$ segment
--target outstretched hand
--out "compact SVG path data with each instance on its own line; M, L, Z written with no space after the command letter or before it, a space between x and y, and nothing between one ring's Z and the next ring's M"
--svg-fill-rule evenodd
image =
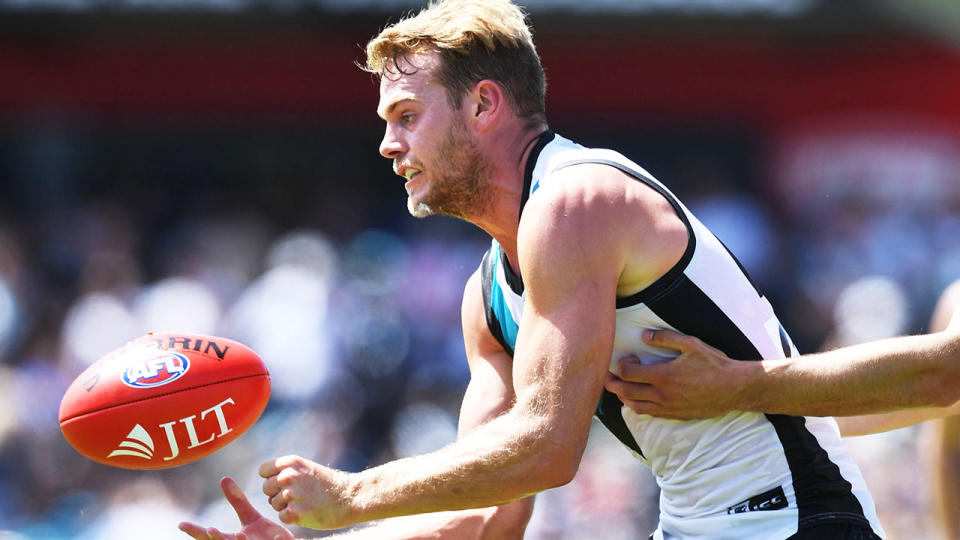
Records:
M237 483L227 476L221 480L221 488L225 497L236 512L241 524L241 530L236 533L224 533L213 527L206 528L189 522L181 522L178 528L196 540L294 540L293 534L281 525L270 520L261 515L250 503Z
M618 396L622 402L637 413L673 419L704 419L723 415L742 406L738 401L742 374L739 369L753 362L739 362L731 359L722 352L704 343L697 338L665 329L644 331L642 340L649 345L679 351L680 355L670 361L656 364L641 364L638 358L632 356L621 359L618 366L618 376L608 372L605 384L606 389Z

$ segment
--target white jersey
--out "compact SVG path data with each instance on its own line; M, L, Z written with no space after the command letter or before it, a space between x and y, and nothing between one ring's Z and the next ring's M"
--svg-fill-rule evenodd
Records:
M698 421L667 420L634 413L606 390L597 409L596 417L655 474L661 490L661 521L654 538L770 539L785 538L812 525L830 522L865 525L884 537L873 503L860 473L843 446L834 419L736 412L714 419ZM640 338L645 328L668 328L696 337L738 359L770 359L796 355L795 349L767 300L759 294L736 259L666 188L643 169L617 152L603 149L588 149L547 131L533 150L527 164L523 204L555 170L584 162L611 165L656 190L669 201L689 231L688 246L680 261L655 283L633 295L617 299L615 344L610 367L629 352L647 363L667 361L677 353L648 346ZM495 239L481 266L485 311L490 332L512 355L524 304L524 287L521 278L513 272Z

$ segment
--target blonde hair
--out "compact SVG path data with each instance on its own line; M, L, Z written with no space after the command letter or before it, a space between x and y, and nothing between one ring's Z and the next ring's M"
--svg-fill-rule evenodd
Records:
M490 79L501 85L513 104L514 112L519 116L545 120L545 76L523 11L509 0L434 0L415 16L405 18L385 28L366 45L367 61L363 69L381 76L408 74L399 65L400 60L423 52L438 51L442 62L433 76L446 90L449 101L454 108L460 107L465 93L481 80Z

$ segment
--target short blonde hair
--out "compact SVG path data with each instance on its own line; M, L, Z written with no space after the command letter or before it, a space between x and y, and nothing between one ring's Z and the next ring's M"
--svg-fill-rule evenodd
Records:
M405 18L385 28L366 45L367 61L363 69L381 76L405 74L399 63L402 58L433 50L440 52L441 62L433 77L446 89L449 101L454 108L461 106L464 95L479 81L489 79L501 85L512 102L516 115L545 121L545 76L523 11L509 0L434 0L415 16Z

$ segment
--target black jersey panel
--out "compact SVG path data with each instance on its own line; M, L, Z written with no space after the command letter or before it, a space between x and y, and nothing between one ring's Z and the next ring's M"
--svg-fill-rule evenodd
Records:
M595 412L597 418L620 442L643 457L643 453L638 443L629 429L623 417L622 409L623 405L622 401L614 394L604 389L601 399Z
M796 498L798 506L798 518L802 525L805 519L822 514L849 514L846 520L868 525L859 501L852 493L852 485L841 476L837 465L830 460L828 455L814 436L805 427L805 418L783 415L769 415L765 415L774 427L783 446L785 455L793 477Z
M866 522L861 505L852 492L852 485L843 478L837 465L833 463L814 435L805 428L805 418L780 415L765 415L773 426L783 447L792 475L800 518L834 512L853 515ZM693 336L739 360L757 360L762 356L754 345L714 301L684 274L670 289L667 294L662 294L648 307L666 322L681 332Z

